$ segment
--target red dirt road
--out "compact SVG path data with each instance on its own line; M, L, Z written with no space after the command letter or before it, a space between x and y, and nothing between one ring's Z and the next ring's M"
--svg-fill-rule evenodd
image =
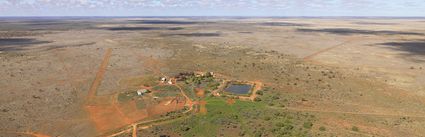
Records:
M228 98L226 102L227 102L228 105L231 105L235 103L235 100L231 98Z
M201 114L207 114L206 101L204 100L205 92L203 89L197 88L196 87L196 92L197 90L196 95L201 98L202 98L199 102L200 108L199 110Z
M106 51L105 56L104 54L103 60L96 75L95 79L92 84L89 90L88 94L88 98L92 98L92 97L96 96L97 90L103 78L106 71L107 66L113 49L109 48Z

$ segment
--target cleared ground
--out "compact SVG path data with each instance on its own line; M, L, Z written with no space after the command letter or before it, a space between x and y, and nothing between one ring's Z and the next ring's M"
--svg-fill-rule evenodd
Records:
M425 134L425 54L425 19L407 19L387 18L373 19L351 18L328 19L306 18L217 18L60 18L39 19L27 18L0 18L0 110L0 136L29 136L33 135L66 136L95 136L104 135L121 127L145 118L131 101L114 107L114 95L139 88L138 78L154 77L175 75L181 72L210 71L225 75L230 80L260 81L267 90L254 95L260 99L258 102L242 101L233 99L209 97L209 92L186 93L191 98L195 99L199 98L203 113L149 126L130 129L138 132L128 132L130 136L134 133L140 136L156 136L160 135L183 136L201 135L208 136L249 136L259 135L274 136L281 134L315 136L421 136ZM206 121L223 121L228 127L218 127L224 123L214 123L208 132L194 126L204 126ZM178 109L189 102L176 103ZM161 110L153 108L151 114ZM220 106L234 106L225 109ZM102 127L98 125L116 125ZM119 111L126 111L123 116ZM240 109L247 113L239 113ZM87 105L94 102L95 106ZM292 126L291 132L287 131ZM290 121L290 127L286 121Z

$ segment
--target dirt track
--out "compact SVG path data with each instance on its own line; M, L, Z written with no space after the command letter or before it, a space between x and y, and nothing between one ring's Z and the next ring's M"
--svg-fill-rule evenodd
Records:
M315 57L316 56L320 55L321 54L329 51L333 49L337 48L346 44L352 41L353 40L348 40L346 41L341 43L330 47L324 49L316 52L307 56L303 58L305 60L303 61L308 61Z
M93 82L89 90L88 94L88 98L92 98L96 96L96 93L98 88L101 83L106 71L110 57L112 53L112 49L110 48L109 47L106 51L101 64L97 73L96 74L95 80Z

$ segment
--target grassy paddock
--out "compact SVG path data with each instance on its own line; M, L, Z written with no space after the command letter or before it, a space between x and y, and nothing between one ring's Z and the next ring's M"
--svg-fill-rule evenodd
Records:
M179 88L175 87L177 86L171 85L163 85L159 86L156 86L152 89L159 92L154 92L154 95L158 97L165 97L176 96L180 94Z
M133 91L128 91L126 92L122 92L118 94L118 101L121 102L125 102L129 101L135 97L137 96L137 92Z
M220 127L225 123L242 123L246 120L241 116L244 111L248 111L252 109L265 109L265 105L261 103L254 103L245 101L241 101L237 100L233 105L228 105L225 99L223 98L210 97L205 99L207 103L206 106L208 112L204 115L200 114L195 115L190 119L182 121L175 123L177 127L181 127L184 129L190 129L183 132L179 129L175 132L182 132L182 136L190 136L194 135L199 136L218 136Z
M307 136L311 135L309 131L311 130L314 125L314 117L308 114L298 113L293 113L282 110L277 110L268 108L266 103L262 102L254 102L237 100L234 104L230 105L226 103L226 98L216 97L208 97L204 100L206 101L207 114L197 114L188 119L177 121L169 125L175 133L177 133L183 136L194 136L209 137L218 136L221 134L227 135L226 134L250 136L256 136L260 135L269 136ZM225 128L230 126L228 125L234 125L238 128Z

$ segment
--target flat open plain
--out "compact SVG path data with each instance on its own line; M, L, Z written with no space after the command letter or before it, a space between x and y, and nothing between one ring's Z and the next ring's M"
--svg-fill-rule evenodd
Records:
M55 18L0 18L0 136L74 136L83 137L116 135L121 136L258 136L404 136L409 137L425 135L425 19L411 18L222 18L218 17L164 18L155 17L143 18ZM182 72L196 72L194 71L214 72L229 80L261 82L264 86L254 101L233 100L218 96L212 97L212 90L197 97L194 88L183 82L165 85L155 83L159 77L170 77ZM131 93L142 87L153 91L148 95L137 98ZM166 117L175 113L189 115L185 116ZM165 119L158 122L143 123L143 121ZM201 114L196 112L199 106L203 109ZM136 122L142 122L144 126L137 126ZM209 129L207 134L202 127ZM154 95L161 99L153 99ZM237 113L242 110L247 113Z

